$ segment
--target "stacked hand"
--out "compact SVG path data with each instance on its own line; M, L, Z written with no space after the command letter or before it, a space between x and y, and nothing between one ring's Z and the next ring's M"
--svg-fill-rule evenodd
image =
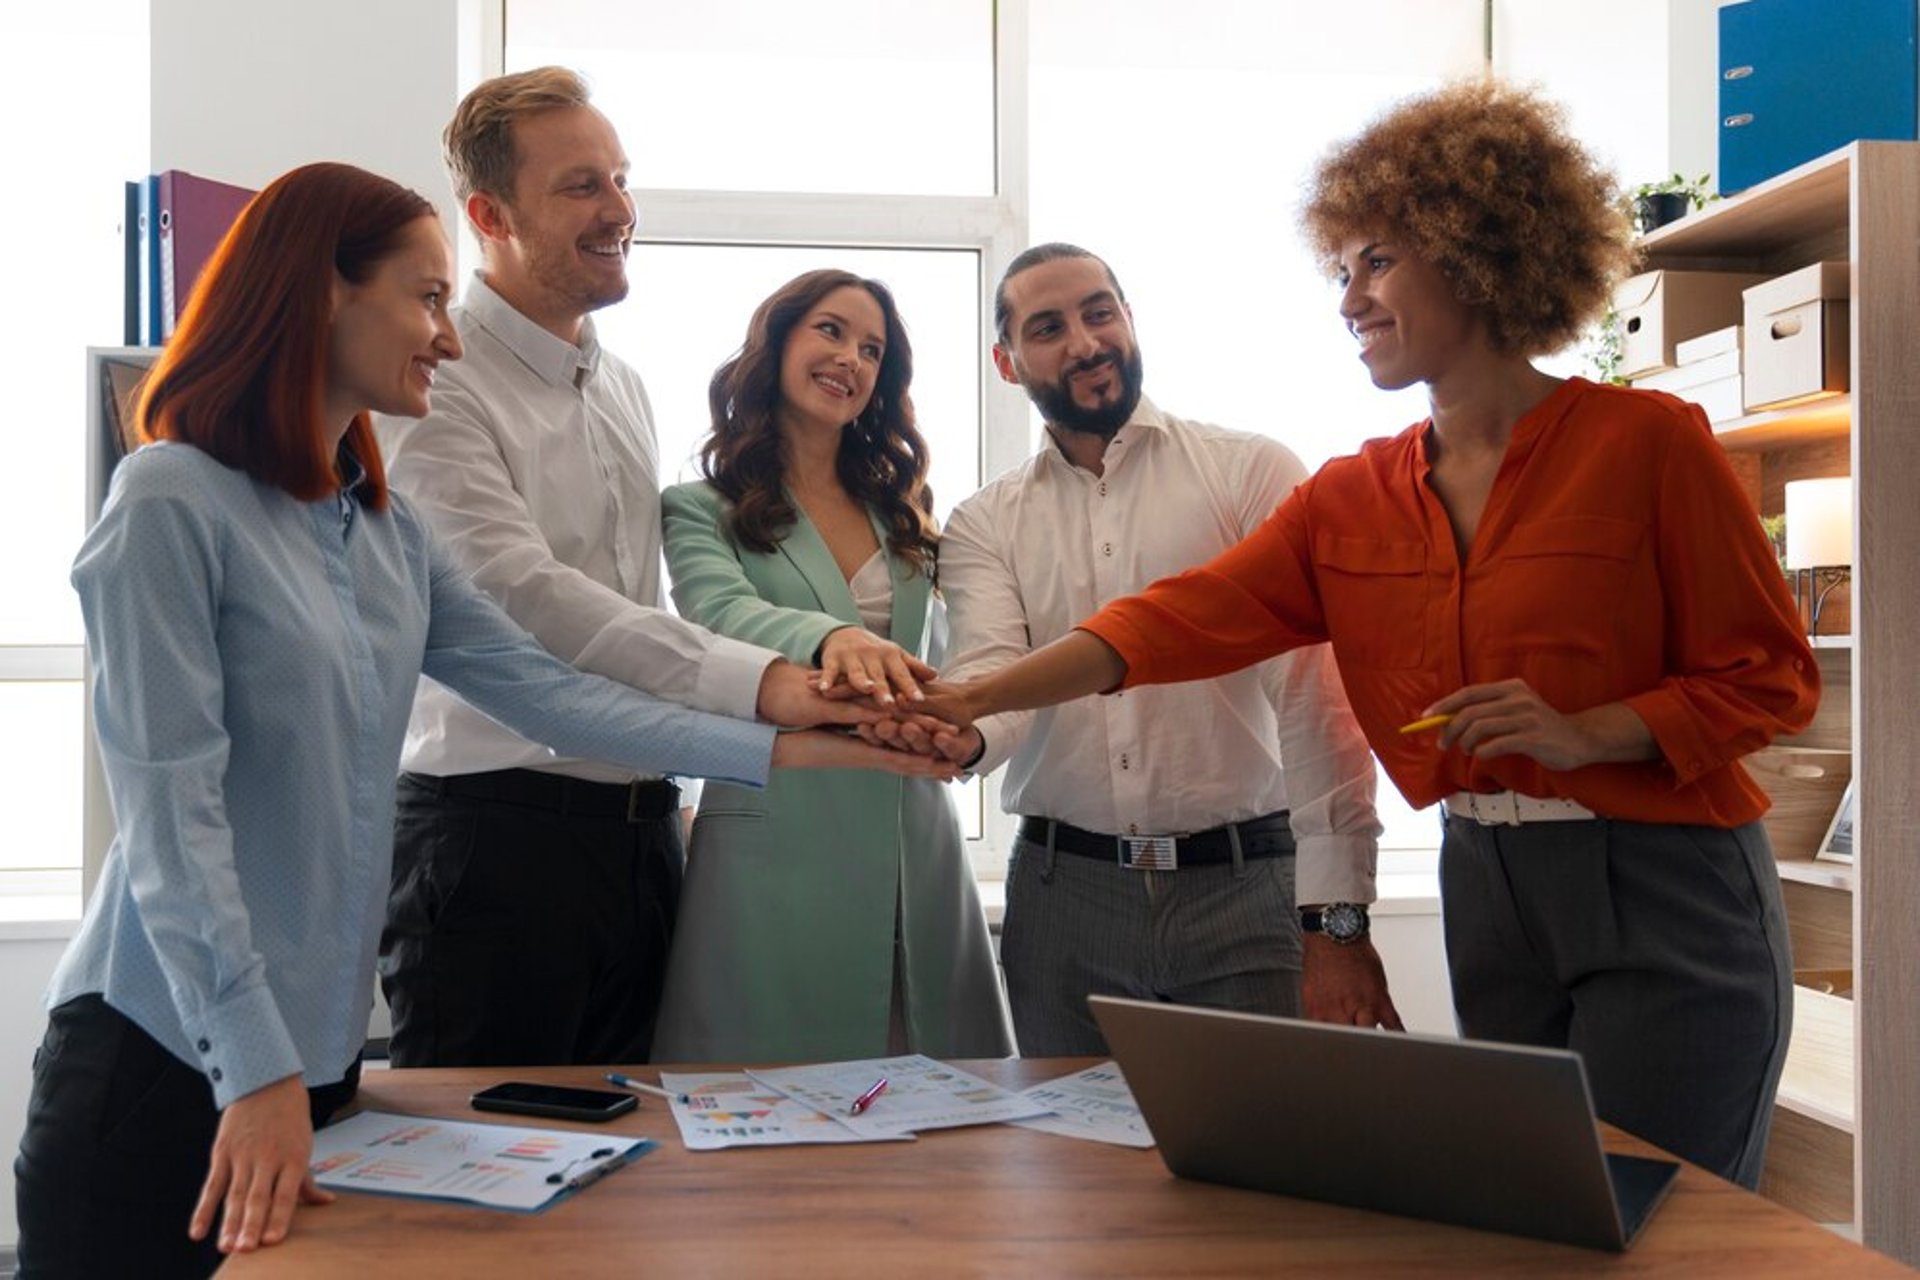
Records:
M932 683L935 670L894 645L861 629L849 627L832 633L822 651L822 666L817 672L783 660L769 664L761 684L757 708L763 721L808 732L783 734L774 746L775 767L824 768L871 768L912 776L956 779L963 764L979 752L978 734L968 730L972 745L964 745L958 729L937 711L930 712L925 688L952 689ZM842 732L822 731L820 725Z
M935 670L894 643L856 626L846 626L830 633L820 648L820 668L815 687L826 694L842 684L885 708L895 706L898 700L917 703L921 697L920 681L934 680Z
M982 742L966 700L967 686L937 680L937 671L892 643L854 626L831 632L821 651L821 668L812 671L785 661L770 664L763 679L758 704L762 719L790 728L831 726L850 731L861 741L851 741L843 734L788 734L776 749L776 763L789 767L868 767L921 776L957 777L961 767L980 755ZM798 739L839 738L836 748L802 747Z

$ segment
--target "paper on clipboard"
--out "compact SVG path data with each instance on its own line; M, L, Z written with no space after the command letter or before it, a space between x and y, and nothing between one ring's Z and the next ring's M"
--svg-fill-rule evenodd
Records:
M319 1185L334 1190L395 1195L472 1204L533 1213L651 1150L652 1141L624 1136L483 1124L365 1111L316 1132L310 1169Z

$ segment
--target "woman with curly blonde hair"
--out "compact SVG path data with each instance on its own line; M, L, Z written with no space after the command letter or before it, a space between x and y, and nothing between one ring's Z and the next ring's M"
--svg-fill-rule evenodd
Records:
M1699 409L1669 396L1553 377L1533 365L1592 321L1631 258L1627 230L1609 177L1565 131L1555 109L1531 93L1488 81L1454 86L1398 105L1322 162L1307 192L1303 227L1341 287L1339 311L1376 386L1427 386L1432 416L1325 466L1248 539L1210 563L1111 604L1070 636L976 684L930 691L929 704L960 721L1119 687L1211 677L1300 645L1330 640L1355 711L1374 751L1413 805L1445 804L1441 875L1446 945L1458 1022L1467 1036L1579 1050L1602 1117L1749 1187L1757 1181L1791 1017L1790 959L1777 875L1760 818L1768 801L1738 760L1810 720L1819 692L1811 652L1758 520Z

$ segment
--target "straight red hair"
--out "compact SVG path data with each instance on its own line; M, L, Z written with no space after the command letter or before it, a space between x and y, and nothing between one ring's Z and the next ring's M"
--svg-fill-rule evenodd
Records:
M337 494L347 457L364 473L359 492L369 509L385 510L388 496L384 467L367 412L356 413L335 455L328 450L336 425L325 421L333 285L337 276L358 284L398 248L408 226L435 213L425 197L385 178L343 163L317 163L295 169L275 180L248 204L210 259L147 383L137 418L143 439L191 443L222 463L306 502Z

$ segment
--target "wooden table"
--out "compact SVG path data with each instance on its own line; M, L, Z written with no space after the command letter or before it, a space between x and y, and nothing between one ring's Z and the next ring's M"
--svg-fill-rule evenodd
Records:
M367 1109L647 1136L659 1148L540 1215L526 1215L376 1196L343 1194L333 1205L300 1211L287 1243L228 1261L223 1279L397 1275L537 1278L736 1275L833 1276L1271 1274L1286 1270L1341 1276L1423 1273L1539 1275L1614 1272L1797 1277L1913 1274L1891 1260L1843 1240L1804 1218L1689 1165L1633 1250L1615 1255L1176 1179L1155 1153L1073 1140L1000 1125L930 1132L911 1143L686 1151L664 1104L648 1097L636 1111L600 1127L476 1114L465 1101L475 1089L510 1078L589 1086L601 1083L591 1068L369 1070L359 1096ZM1014 1060L963 1064L998 1083L1020 1088L1079 1069L1086 1060ZM1623 1134L1608 1133L1611 1148L1646 1153L1653 1149Z

